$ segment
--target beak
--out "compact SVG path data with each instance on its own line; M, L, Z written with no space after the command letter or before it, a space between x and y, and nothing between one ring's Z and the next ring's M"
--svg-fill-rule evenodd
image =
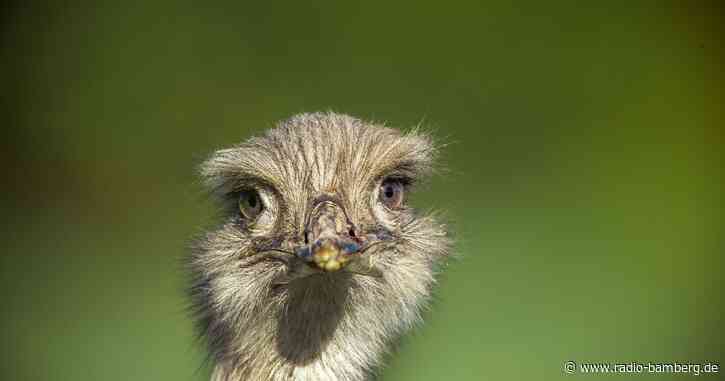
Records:
M313 209L305 231L306 245L298 249L296 255L311 265L327 272L333 272L342 269L351 261L356 258L361 246L361 240L356 237L355 228L347 218L345 211L339 204L331 200L324 200L317 203Z
M354 258L354 254L358 252L359 248L357 244L351 242L345 243L340 242L340 240L328 240L330 239L315 243L312 250L312 260L318 268L329 272L336 271L344 267Z

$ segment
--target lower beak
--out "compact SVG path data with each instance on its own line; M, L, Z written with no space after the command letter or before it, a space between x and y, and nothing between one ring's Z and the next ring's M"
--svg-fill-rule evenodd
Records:
M359 251L359 247L356 243L346 242L341 242L340 240L326 239L315 243L312 248L311 258L313 263L319 268L325 271L330 272L336 271L344 268L355 256L353 255Z

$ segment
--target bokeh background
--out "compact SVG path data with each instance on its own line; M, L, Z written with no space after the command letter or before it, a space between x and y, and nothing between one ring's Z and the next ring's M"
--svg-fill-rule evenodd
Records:
M405 128L421 123L447 143L443 158L448 171L430 182L413 200L419 207L444 209L456 232L460 257L444 275L424 326L405 338L380 375L380 380L593 379L598 377L563 374L565 360L600 362L723 362L723 161L725 87L722 7L716 2L626 2L584 6L579 2L344 2L230 2L215 5L181 1L130 1L116 3L17 2L4 7L2 25L2 217L0 267L0 380L206 380L210 374L185 309L185 276L181 263L189 238L214 222L213 209L195 180L195 166L214 150L241 141L300 111L332 110ZM691 376L661 375L651 379L685 379Z

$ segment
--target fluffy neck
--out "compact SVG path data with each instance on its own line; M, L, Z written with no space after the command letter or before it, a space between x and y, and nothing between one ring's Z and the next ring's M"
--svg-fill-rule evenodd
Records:
M427 293L427 283L406 290L394 289L389 286L390 279L382 282L373 279L347 274L334 274L309 277L292 283L276 295L268 305L257 310L257 314L248 314L246 320L237 322L230 339L225 344L224 357L216 364L211 381L262 380L344 380L355 381L367 379L377 366L389 343L418 319L419 303Z

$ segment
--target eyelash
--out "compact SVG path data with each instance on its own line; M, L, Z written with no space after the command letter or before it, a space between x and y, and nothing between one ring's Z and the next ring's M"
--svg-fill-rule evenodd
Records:
M405 191L408 191L410 187L414 186L414 179L411 177L403 175L397 175L393 174L393 175L384 176L377 184L379 185L384 183L387 181L393 181L398 182L403 186Z

